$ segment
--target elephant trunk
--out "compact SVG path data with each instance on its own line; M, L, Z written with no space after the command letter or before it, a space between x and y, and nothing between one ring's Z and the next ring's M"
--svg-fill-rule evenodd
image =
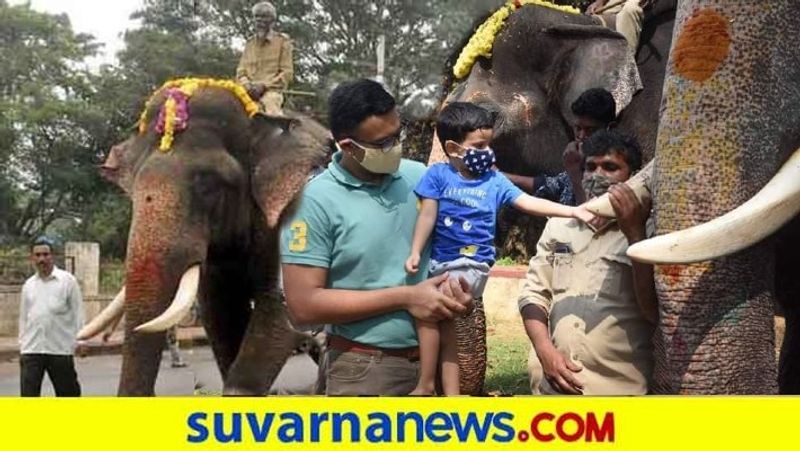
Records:
M794 2L769 2L773 7L736 2L726 5L704 0L687 0L678 7L675 36L664 91L654 178L657 235L664 234L706 222L727 213L748 200L771 179L788 149L784 131L796 128L789 121L797 117L775 108L777 104L796 105L800 93L782 82L794 80L788 72L797 72L797 49L773 49L763 43L790 37L799 27L787 18L796 16L800 7ZM712 394L744 394L777 392L773 320L774 257L769 243L763 243L720 259L687 265L656 266L656 281L660 310L659 326L655 339L656 356L655 391L665 393ZM706 240L730 240L730 236L707 236ZM773 29L778 36L766 36ZM739 99L736 93L749 93Z
M201 222L193 223L184 212L188 210L178 188L162 183L148 183L159 179L144 177L138 181L133 196L133 215L126 261L125 306L125 341L123 347L123 363L118 392L119 396L150 396L154 394L155 383L165 342L163 327L136 329L164 314L179 292L179 284L185 285L187 277L199 279L199 267L205 260L208 243L208 232Z

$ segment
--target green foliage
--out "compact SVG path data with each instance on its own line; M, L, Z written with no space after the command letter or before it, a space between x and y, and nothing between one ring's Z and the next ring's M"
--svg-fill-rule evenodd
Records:
M518 337L514 336L488 334L487 339L488 354L487 359L487 372L485 386L485 391L491 395L531 395L527 370L527 360L530 347L530 343L525 336ZM521 324L514 326L522 328Z

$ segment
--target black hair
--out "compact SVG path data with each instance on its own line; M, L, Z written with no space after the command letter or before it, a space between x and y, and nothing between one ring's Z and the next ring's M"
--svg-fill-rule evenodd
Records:
M379 116L391 112L396 106L396 100L384 88L380 83L367 79L361 79L354 81L342 83L334 89L329 98L329 119L331 132L335 140L339 140L354 132L363 121L371 116Z
M586 140L582 143L583 161L584 166L587 157L592 156L604 156L616 152L623 156L632 174L637 171L642 167L642 153L639 145L635 137L621 134L615 131L601 130L594 133Z
M487 110L475 104L464 102L454 102L447 105L438 115L436 126L436 132L443 148L448 140L461 144L469 133L482 129L490 129L494 127L495 118L493 114Z
M32 241L30 247L31 252L35 246L47 245L49 248L51 253L55 253L55 241L47 236L39 236Z
M616 104L612 95L606 90L602 88L593 88L584 92L572 103L571 108L574 115L579 116L585 116L607 124L614 122L616 119Z

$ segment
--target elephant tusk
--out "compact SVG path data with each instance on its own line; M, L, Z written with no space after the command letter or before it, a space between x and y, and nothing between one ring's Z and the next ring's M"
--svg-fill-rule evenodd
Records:
M160 315L154 319L135 328L135 332L159 332L164 331L177 324L189 313L198 293L200 272L200 265L194 265L186 270L180 280L177 292L172 302L166 310Z
M800 212L800 149L798 149L767 184L754 196L742 205L722 216L702 224L637 243L628 249L628 256L641 262L662 264L691 263L709 260L731 254L746 248L770 235Z
M642 202L644 198L650 198L650 187L653 174L654 162L651 161L640 171L625 183L631 188L639 201ZM607 194L604 195L588 201L585 205L586 209L592 213L599 216L611 218L617 217L614 211Z
M113 299L111 303L94 318L79 331L77 335L77 340L88 340L102 332L124 314L125 293L125 287L123 287Z

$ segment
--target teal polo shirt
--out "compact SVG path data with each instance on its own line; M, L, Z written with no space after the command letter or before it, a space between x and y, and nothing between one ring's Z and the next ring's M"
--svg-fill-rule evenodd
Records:
M405 272L404 264L410 252L412 236L418 213L418 198L413 191L426 169L423 164L409 160L402 160L398 171L385 177L382 185L373 185L356 178L340 165L342 153L335 153L328 169L308 183L303 192L298 210L286 222L281 234L281 263L314 266L328 269L326 288L353 290L373 290L419 283L428 273L428 248L422 257L418 274L411 276ZM350 323L329 325L329 332L361 343L387 348L401 348L418 345L413 319L407 311L402 310Z

